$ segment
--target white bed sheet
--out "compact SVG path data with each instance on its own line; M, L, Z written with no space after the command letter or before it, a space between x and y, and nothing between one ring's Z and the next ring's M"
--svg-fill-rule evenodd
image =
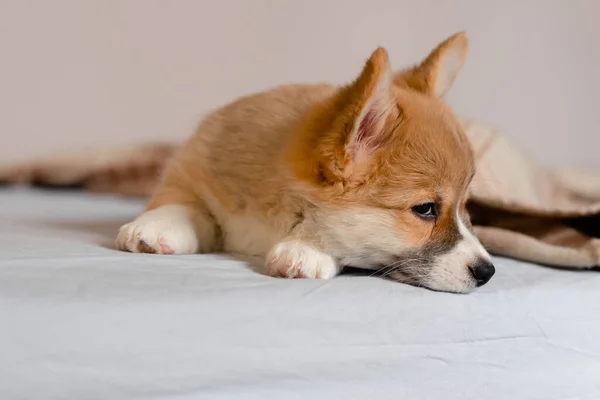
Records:
M370 399L600 399L600 273L563 271L496 258L497 274L486 286L468 296L438 293L368 276L344 275L330 281L284 280L259 275L244 262L222 255L169 256L126 254L111 248L116 229L142 209L142 202L87 194L7 189L0 191L0 399L242 399L345 398Z

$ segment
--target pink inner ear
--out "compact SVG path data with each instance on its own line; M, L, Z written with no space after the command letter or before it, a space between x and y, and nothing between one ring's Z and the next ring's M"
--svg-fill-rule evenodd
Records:
M375 134L374 130L376 126L376 122L377 116L375 111L371 108L364 116L360 122L356 136L356 142L359 144L365 144L365 142L372 140Z

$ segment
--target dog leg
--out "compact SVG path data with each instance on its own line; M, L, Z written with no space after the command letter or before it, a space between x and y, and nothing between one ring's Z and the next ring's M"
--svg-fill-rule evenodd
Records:
M164 182L159 188L149 203L146 211L133 221L120 227L116 242L117 249L138 253L179 254L206 253L215 250L217 228L208 210L201 199L186 190L186 185L174 185L172 176L166 175Z
M315 229L311 229L311 225L310 221L304 221L295 228L292 233L274 246L267 255L266 260L266 267L269 274L275 276L293 278L330 279L337 275L342 269L338 260L323 251L321 241L315 238L311 233Z

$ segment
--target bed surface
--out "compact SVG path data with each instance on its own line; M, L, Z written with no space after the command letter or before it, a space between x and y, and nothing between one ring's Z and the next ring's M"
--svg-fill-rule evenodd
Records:
M497 273L488 285L469 295L437 293L362 274L343 275L331 281L291 280L276 279L257 274L246 262L222 255L165 256L118 253L112 246L115 230L143 208L141 201L73 192L50 192L3 188L0 192L0 399L225 399L351 398L368 399L600 399L600 273L564 271L496 258Z

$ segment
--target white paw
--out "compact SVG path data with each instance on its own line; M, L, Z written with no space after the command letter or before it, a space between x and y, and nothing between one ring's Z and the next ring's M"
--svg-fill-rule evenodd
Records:
M298 241L290 241L277 244L269 253L266 260L267 264L267 268L270 275L289 278L296 278L329 279L335 276L339 272L339 268L335 260L330 256L315 249L308 245Z
M144 213L131 223L126 224L121 227L116 240L117 249L138 253L177 254L189 254L198 252L198 239L190 218L190 211L187 207L180 205L168 205Z

